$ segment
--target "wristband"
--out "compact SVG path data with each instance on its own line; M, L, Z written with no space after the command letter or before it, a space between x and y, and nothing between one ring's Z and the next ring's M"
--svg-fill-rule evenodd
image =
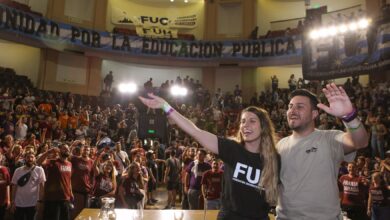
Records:
M172 108L170 108L168 112L166 112L167 117L168 116L175 110Z
M341 117L341 120L345 122L350 122L356 118L358 114L357 115L357 110L354 108L352 112L346 115Z
M350 127L347 125L346 124L347 129L351 132L353 132L359 129L362 125L361 121L360 123L359 121L359 125L355 127Z
M174 110L166 101L163 105L162 110L163 108L163 111L167 114L165 115L170 115Z
M164 102L163 106L162 107L163 111L166 113L172 108L167 102Z

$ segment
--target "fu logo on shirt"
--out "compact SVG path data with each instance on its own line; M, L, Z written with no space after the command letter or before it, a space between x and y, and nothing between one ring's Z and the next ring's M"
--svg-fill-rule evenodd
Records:
M316 147L312 147L312 148L306 150L307 155L308 154L312 152L317 152L317 148Z
M233 180L240 183L256 188L259 188L258 185L260 178L261 174L261 170L259 169L255 169L252 167L248 165L238 162L237 161L233 175Z

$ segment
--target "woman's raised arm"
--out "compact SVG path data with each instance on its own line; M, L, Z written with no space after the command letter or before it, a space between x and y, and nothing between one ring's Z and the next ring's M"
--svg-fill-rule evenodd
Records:
M160 108L164 110L168 117L173 121L185 132L191 136L204 147L213 153L218 154L218 143L217 136L209 132L200 129L191 121L172 108L165 100L160 97L156 96L152 94L148 94L149 98L139 97L142 102L148 107L151 108L156 109Z

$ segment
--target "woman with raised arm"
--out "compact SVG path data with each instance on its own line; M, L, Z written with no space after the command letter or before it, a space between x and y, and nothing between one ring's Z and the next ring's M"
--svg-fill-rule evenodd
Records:
M248 107L241 112L239 130L234 140L223 138L198 128L189 120L176 111L163 99L152 94L148 94L149 98L139 97L142 102L150 108L162 108L170 120L174 122L184 131L210 151L218 155L224 162L224 171L222 191L222 207L218 215L219 220L239 219L250 220L250 219L263 220L269 219L268 214L271 205L275 205L278 194L278 187L279 179L278 175L279 159L275 146L275 137L274 127L266 111L256 107Z

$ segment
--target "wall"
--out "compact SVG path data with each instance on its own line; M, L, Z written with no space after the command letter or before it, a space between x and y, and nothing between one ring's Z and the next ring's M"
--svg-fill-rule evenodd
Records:
M289 66L271 67L263 67L257 68L256 72L256 91L264 91L268 89L271 89L271 76L276 75L279 80L279 88L288 88L288 80L291 74L294 74L296 79L302 78L302 69L300 65L287 65ZM361 75L359 80L362 85L365 86L367 85L369 80L369 76L367 75ZM336 84L343 84L346 80L346 78L341 78L334 80Z
M101 74L102 80L107 75L109 71L113 71L114 78L113 87L116 87L119 83L128 82L134 82L142 88L144 83L150 79L148 78L153 78L153 85L158 87L167 80L175 80L177 76L180 76L182 79L188 76L193 79L202 82L202 68L182 68L162 66L140 65L128 63L124 63L113 61L107 60L103 60L102 65L102 69Z
M85 0L81 1L73 0L48 0L47 14L46 17L55 21L67 23L67 24L101 31L105 31L106 29L105 24L106 20L107 2L109 0Z
M256 26L256 0L212 0L208 1L205 1L205 18L206 20L204 30L204 39L209 40L216 40L239 39L247 39Z
M48 0L13 0L13 1L28 5L29 6L30 6L32 11L38 12L45 16L47 12Z
M12 68L15 70L18 75L26 75L32 82L36 87L38 78L41 49L36 48L2 40L0 40L0 51L2 51L0 54L0 66Z
M127 17L139 16L143 15L147 16L175 18L179 16L184 16L196 14L198 19L198 26L193 29L180 29L178 33L189 34L193 34L196 39L202 39L204 31L204 2L200 1L195 3L181 4L175 3L173 7L168 0L164 3L158 2L152 4L143 2L143 4L127 0L109 0L107 10L106 29L111 32L115 26L111 21L112 10L118 8L123 10L127 12ZM133 29L135 26L122 26Z
M217 88L221 88L222 93L223 92L233 92L235 85L239 85L240 89L241 88L241 84L242 78L241 80L242 74L242 70L239 68L217 68L215 72L215 92Z
M305 17L305 5L303 0L288 1L276 0L258 0L257 5L258 5L257 16L257 24L259 27L259 34L264 35L270 28L270 22L273 21L284 20L296 18ZM329 12L342 9L353 6L361 4L365 7L365 0L311 0L311 6L318 5L322 6L327 5L328 11Z
M39 87L40 89L64 92L69 92L86 95L99 95L101 91L101 58L87 57L79 54L71 53L62 53L48 49L43 50L41 65L41 71Z

